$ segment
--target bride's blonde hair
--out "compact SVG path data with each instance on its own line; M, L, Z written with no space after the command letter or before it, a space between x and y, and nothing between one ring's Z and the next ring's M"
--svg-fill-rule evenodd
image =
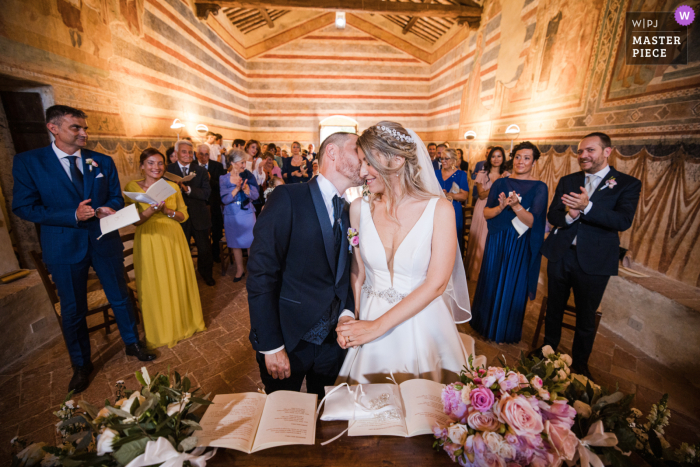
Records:
M427 199L437 196L428 191L422 182L420 174L422 170L417 155L417 146L404 127L398 123L383 121L364 130L357 142L358 147L364 152L367 162L377 171L384 183L385 189L384 194L370 194L370 208L374 209L374 199L385 199L388 216L397 222L396 211L398 199L403 196L408 196L420 199ZM394 192L393 185L390 181L392 177L398 177L400 189L398 193ZM395 159L396 155L405 158L405 164L398 164Z

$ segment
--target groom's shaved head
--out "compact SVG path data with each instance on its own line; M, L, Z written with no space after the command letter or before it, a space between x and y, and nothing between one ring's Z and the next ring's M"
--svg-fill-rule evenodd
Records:
M324 157L328 146L333 145L340 149L342 149L346 142L349 138L356 135L350 133L339 132L332 134L325 139L321 145L318 153L318 157L319 167L322 167Z

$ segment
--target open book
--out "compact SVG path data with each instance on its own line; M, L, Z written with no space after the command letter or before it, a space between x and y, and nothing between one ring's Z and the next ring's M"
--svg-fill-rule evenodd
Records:
M135 201L151 205L160 203L177 192L165 179L162 178L149 187L145 193L131 192L124 192L125 195Z
M197 432L198 446L223 447L250 453L269 448L286 445L313 445L315 441L315 414L317 395L304 393L285 391L278 391L269 395L254 393L216 395L199 423L204 430Z
M373 436L377 435L407 437L433 433L433 427L438 423L445 425L450 424L450 419L444 412L441 396L444 385L430 380L414 379L403 382L399 385L391 384L372 384L362 385L364 395L357 399L363 406L373 409L368 411L355 407L353 417L349 422L348 436ZM348 410L348 401L353 402L346 389L339 389L325 401L326 407L322 420L326 419L327 412L335 412L340 415ZM334 401L337 392L342 401ZM352 391L358 390L356 385Z
M183 182L187 182L193 179L196 175L197 174L193 171L188 174L188 175L184 177L180 177L180 176L170 172L165 172L164 177L165 178L171 181L176 183Z

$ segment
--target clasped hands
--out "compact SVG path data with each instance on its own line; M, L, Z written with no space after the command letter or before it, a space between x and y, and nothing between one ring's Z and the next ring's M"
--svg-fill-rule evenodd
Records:
M88 199L81 202L78 207L76 211L76 218L80 221L85 221L95 216L99 219L101 219L110 215L115 214L115 212L112 208L106 207L101 207L94 210L89 204L92 199Z
M370 342L381 336L383 333L377 320L356 320L348 316L344 316L339 319L336 329L338 343L342 349L346 349L350 347L356 347Z
M237 189L232 192L233 197L236 193L241 190L248 196L250 195L250 188L248 185L248 180L243 181L241 177L238 177L235 183L236 188Z
M499 201L499 207L502 212L508 206L515 211L519 211L520 210L515 208L520 205L520 200L519 195L515 192L511 192L509 196L506 196L505 193L501 192L498 199Z
M585 187L580 187L581 193L579 194L571 192L562 196L562 203L569 208L569 215L574 219L578 218L581 211L585 210L588 205L590 200L589 195Z

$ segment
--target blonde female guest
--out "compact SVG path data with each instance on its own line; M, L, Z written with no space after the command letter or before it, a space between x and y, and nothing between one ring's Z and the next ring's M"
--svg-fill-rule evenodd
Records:
M477 173L474 188L477 192L478 198L474 206L474 210L470 229L468 246L467 251L467 279L477 281L481 265L482 259L488 232L487 222L484 216L484 210L491 186L495 180L503 177L507 177L511 174L506 170L505 157L505 152L502 147L498 146L490 148L482 170Z
M256 159L260 157L260 150L261 144L256 140L249 140L246 144L244 148L244 152L246 153L246 162L245 167L248 171L252 173L254 169L255 158Z
M196 277L189 249L182 229L179 224L188 220L188 213L180 189L176 184L168 182L177 192L158 205L136 203L141 220L136 223L137 227L134 243L134 263L139 301L143 316L146 343L149 349L167 345L171 348L179 341L205 329ZM124 189L128 192L144 192L165 174L165 157L154 148L147 148L140 156L141 169L144 174L144 179L129 182ZM125 197L126 205L135 203L130 198Z

